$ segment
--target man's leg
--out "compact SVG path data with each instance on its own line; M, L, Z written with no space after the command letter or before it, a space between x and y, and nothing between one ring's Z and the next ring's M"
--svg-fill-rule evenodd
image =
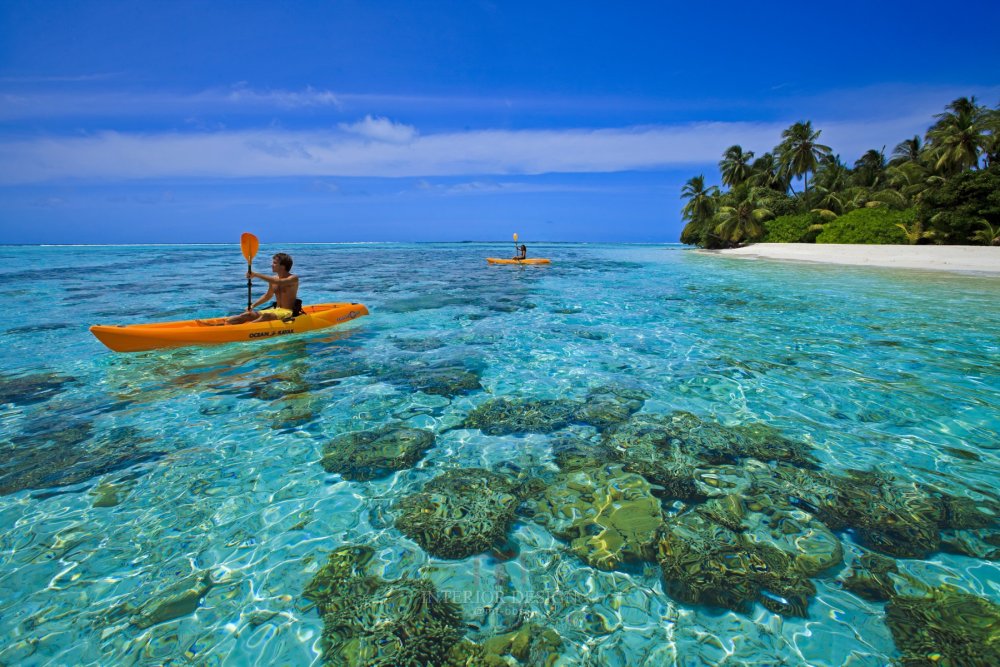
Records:
M251 321L258 317L258 314L254 311L248 311L236 316L231 317L225 322L230 325L236 324L240 324Z

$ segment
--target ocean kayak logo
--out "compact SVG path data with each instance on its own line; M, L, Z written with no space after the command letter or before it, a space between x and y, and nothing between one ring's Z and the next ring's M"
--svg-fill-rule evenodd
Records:
M282 329L284 330L258 332L250 333L248 336L249 339L254 339L279 335L295 333L294 329Z
M337 322L343 322L349 320L354 319L360 315L360 311L351 310L345 315L340 317L335 320Z

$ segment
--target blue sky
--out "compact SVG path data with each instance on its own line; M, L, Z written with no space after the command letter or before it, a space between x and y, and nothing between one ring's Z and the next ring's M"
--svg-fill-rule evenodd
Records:
M89 2L1 0L0 5L0 243L234 242L241 231L254 231L266 242L507 240L514 231L527 241L676 242L681 228L679 188L694 174L718 182L717 161L732 143L762 153L778 143L783 128L809 119L848 164L869 148L888 147L926 130L934 115L956 96L973 95L992 107L1000 101L1000 44L988 27L1000 24L1000 3L975 0L952 6L923 2L759 3L575 2L224 2Z

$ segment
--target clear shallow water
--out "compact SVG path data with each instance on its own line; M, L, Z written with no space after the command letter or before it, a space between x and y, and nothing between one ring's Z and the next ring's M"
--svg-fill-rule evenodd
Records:
M728 425L763 421L811 447L824 470L879 469L903 480L931 483L957 496L996 499L1000 434L1000 279L981 276L745 261L696 254L676 246L532 245L531 255L554 258L549 267L489 267L483 257L509 254L510 248L474 244L262 246L260 258L285 249L294 255L305 302L361 301L373 314L344 328L262 343L124 355L110 353L86 331L86 325L204 317L240 310L246 296L237 246L0 248L0 280L10 304L32 304L20 318L6 321L0 376L9 389L19 377L35 379L0 400L0 443L20 475L4 477L0 517L0 664L319 664L322 621L300 593L333 548L350 542L373 545L381 577L422 576L461 601L473 640L508 628L515 615L551 626L564 637L564 664L756 664L882 665L897 655L881 607L840 589L837 568L818 576L808 619L777 616L757 604L750 615L680 604L665 594L657 565L626 573L590 569L540 524L520 519L511 531L518 555L503 562L486 555L455 561L432 558L392 526L391 506L446 468L479 467L531 470L552 467L552 435L491 436L456 427L473 408L497 396L583 399L591 387L622 383L648 392L642 413L687 412ZM373 482L349 482L319 466L323 446L336 435L398 420L438 433L435 445L416 467ZM929 584L946 584L1000 602L1000 572L994 562L937 552L925 560L899 560L901 569ZM194 612L144 629L129 622L129 611L163 592L182 590L206 570L214 582ZM412 379L423 367L449 363L479 373L483 390L451 398L413 390ZM848 533L840 535L848 555L855 548ZM97 502L111 493L117 504Z

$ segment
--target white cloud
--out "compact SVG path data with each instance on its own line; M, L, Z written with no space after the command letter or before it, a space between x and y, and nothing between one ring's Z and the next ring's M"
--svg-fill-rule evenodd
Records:
M227 101L238 104L247 104L255 106L276 106L282 108L315 107L333 106L340 107L341 103L337 95L329 91L315 89L310 86L303 91L268 90L264 91L254 90L242 84L238 84L227 93L221 94ZM220 95L220 91L209 91L196 97L209 102Z
M728 145L739 144L760 154L776 145L788 123L711 122L600 129L536 130L495 130L418 134L413 127L370 116L339 131L293 131L271 128L265 130L145 134L106 132L83 136L0 140L0 184L78 180L117 181L160 178L329 177L415 177L504 175L554 173L596 173L673 168L689 166L711 171ZM850 162L869 148L892 144L927 129L929 118L921 114L875 121L827 122L815 119L812 126L823 131L821 139Z
M411 126L394 122L384 117L375 117L368 115L363 119L352 124L341 123L337 126L343 131L377 141L401 144L410 142L417 134L416 129Z
M301 91L277 90L256 90L240 84L225 88L216 88L188 94L180 94L167 92L147 93L104 91L60 93L13 90L0 93L0 120L52 118L84 118L96 116L119 118L154 115L159 116L176 114L198 116L217 112L234 113L274 110L292 111L319 108L341 108L341 100L334 92L308 87Z

